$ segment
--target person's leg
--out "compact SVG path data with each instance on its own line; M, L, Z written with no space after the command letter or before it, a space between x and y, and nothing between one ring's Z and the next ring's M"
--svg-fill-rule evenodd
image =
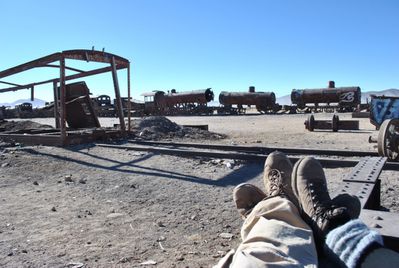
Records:
M232 250L223 258L219 262L215 267L221 268L234 267L307 267L317 267L317 256L311 229L301 218L295 205L283 196L276 196L267 198L261 189L251 184L244 183L235 187L233 191L233 198L239 213L245 219L241 230L242 242L236 251Z
M327 184L323 169L320 163L312 157L306 157L297 161L293 168L292 179L292 188L294 193L298 200L301 215L306 222L310 225L314 233L319 252L322 252L325 236L330 230L347 222L353 218L358 216L360 212L360 203L357 197L346 194L340 195L333 200L330 198L327 187Z
M298 161L293 168L292 185L294 193L298 198L302 214L307 223L312 227L316 241L319 246L324 246L324 251L325 255L339 264L344 267L399 267L399 253L390 250L383 247L382 237L376 232L368 228L362 221L357 219L361 209L360 202L357 197L346 194L339 195L331 200L327 188L323 169L318 161L311 157L307 157Z
M326 256L336 258L347 267L351 268L360 267L399 267L399 253L390 250L383 247L383 239L379 233L368 228L361 220L357 219L349 222L332 230L327 234L325 248Z
M281 196L274 196L259 202L245 220L241 230L242 242L238 248L232 260L231 267L317 267L317 254L311 228L303 221L299 214L298 210L294 204L286 198Z
M276 266L287 267L295 266L302 267L308 267L317 266L317 254L311 228L304 222L300 215L296 205L297 201L292 193L291 182L292 165L287 156L279 152L275 152L270 154L265 163L263 180L265 187L265 192L268 197L261 201L254 207L245 220L241 230L242 242L233 257L231 267L272 267ZM238 185L235 191L235 200L244 200L249 198L238 197L242 194L246 196L251 196L250 201L259 200L261 190L254 186L250 186ZM249 193L248 189L252 189L252 193Z

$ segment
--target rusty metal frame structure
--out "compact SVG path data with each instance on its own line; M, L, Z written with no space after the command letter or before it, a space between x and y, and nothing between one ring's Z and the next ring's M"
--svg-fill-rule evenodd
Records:
M0 79L36 68L46 67L59 68L59 77L53 78L48 80L21 85L4 81L0 81L1 84L9 85L10 87L0 89L0 93L10 92L27 89L31 91L31 99L34 100L34 90L36 86L46 84L53 84L55 125L59 132L50 134L26 134L0 134L0 138L33 144L54 145L59 145L61 146L89 141L93 138L89 135L85 138L74 133L69 133L66 126L66 90L65 81L91 76L108 72L112 73L114 87L120 127L119 131L110 131L109 133L113 135L122 136L126 135L126 129L122 107L117 71L123 69L127 69L127 89L128 99L131 100L130 87L130 62L126 59L122 57L102 51L77 49L79 50L68 50L52 54L2 71L0 71ZM66 66L65 59L109 64L111 66L85 71ZM130 122L130 107L128 107L128 126L127 130L129 133L131 129ZM66 75L66 70L74 71L77 74ZM130 106L130 100L127 105ZM60 96L57 95L60 91Z

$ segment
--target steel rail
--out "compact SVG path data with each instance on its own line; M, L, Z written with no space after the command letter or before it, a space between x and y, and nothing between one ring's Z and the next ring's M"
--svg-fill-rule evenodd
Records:
M340 156L356 156L360 157L367 156L379 156L377 152L367 151L355 151L333 150L316 149L306 148L299 148L277 147L246 146L231 145L211 144L186 143L166 142L140 141L132 140L128 140L129 143L144 145L155 146L187 147L195 148L212 149L227 151L247 152L265 154L270 153L274 151L279 151L287 154L310 155L317 155Z
M206 157L215 158L232 159L253 161L260 162L264 162L268 155L266 154L240 153L205 151L182 150L176 149L171 149L151 147L148 146L144 147L131 146L127 146L104 144L95 144L100 147L117 149L121 150L144 151L168 155L173 155L183 157ZM360 162L356 160L339 159L317 158L317 160L321 163L323 167L354 167ZM386 163L383 169L395 170L399 170L399 163ZM300 159L300 157L290 156L289 159L294 163Z

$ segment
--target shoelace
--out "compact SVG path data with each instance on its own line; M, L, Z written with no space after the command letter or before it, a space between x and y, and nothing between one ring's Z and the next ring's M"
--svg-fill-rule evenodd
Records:
M321 218L325 219L329 217L328 212L331 207L331 200L325 199L327 200L320 200L320 197L318 197L318 189L322 188L326 189L325 183L323 182L313 182L308 184L308 186L309 192L311 196L312 204L314 210L314 214L312 218Z
M272 169L269 173L270 188L270 192L273 196L276 195L283 193L282 184L282 172L276 169Z

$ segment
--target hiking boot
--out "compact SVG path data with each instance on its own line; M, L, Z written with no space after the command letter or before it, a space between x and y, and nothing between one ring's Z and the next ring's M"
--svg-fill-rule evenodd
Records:
M303 218L310 226L312 228L318 249L323 245L326 234L331 230L345 223L350 220L351 216L348 212L347 206L335 206L332 201L329 195L325 175L322 166L317 160L312 157L306 157L299 160L294 166L292 176L292 186L293 192L298 199L299 203L299 207ZM341 203L349 200L353 200L348 194L347 196L336 199Z
M233 199L235 203L237 209L242 217L245 218L259 202L263 200L266 196L266 195L262 190L255 186L247 183L242 183L235 187L233 191Z
M346 207L347 211L348 214L351 220L356 219L359 217L361 210L361 204L359 198L356 196L348 194L339 194L339 195L335 197L332 199L332 203L334 207Z
M276 151L269 154L265 162L263 180L266 191L266 195L269 197L280 195L284 195L298 207L298 201L293 193L291 185L292 163L285 154L281 152Z

